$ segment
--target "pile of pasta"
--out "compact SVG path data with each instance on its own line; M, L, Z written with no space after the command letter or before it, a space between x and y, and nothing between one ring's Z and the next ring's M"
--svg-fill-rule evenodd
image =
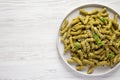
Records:
M118 22L118 15L116 14L115 13L113 18L110 18L108 11L107 13L107 8L103 8L101 9L95 9L89 12L84 9L80 9L80 15L74 18L70 21L69 22L66 18L64 21L60 29L61 41L63 42L64 46L64 54L66 54L66 53L71 55L71 57L67 59L67 62L72 65L76 65L75 69L79 71L88 69L87 72L89 74L93 73L96 67L101 66L107 66L111 68L113 68L119 61L120 63L120 30ZM70 52L70 53L68 52L69 50Z

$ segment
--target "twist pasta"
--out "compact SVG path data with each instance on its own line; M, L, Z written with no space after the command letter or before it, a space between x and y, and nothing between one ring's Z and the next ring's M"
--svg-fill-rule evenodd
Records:
M94 66L94 62L84 59L83 62L84 64L88 64L92 66Z
M97 66L101 66L108 65L108 62L106 61L100 61L102 62L98 62L97 65Z
M88 13L91 15L97 14L99 12L98 9L95 9L90 12Z
M96 66L92 66L88 69L87 73L90 74L94 71L95 67Z
M61 28L61 30L65 29L65 26L66 28L68 24L68 20L65 20L62 25Z
M82 61L80 60L78 59L80 58L72 57L73 60L80 65L82 65Z
M71 63L76 63L73 59L70 58L66 60L68 61L66 62Z
M88 66L89 68L87 72L89 74L93 73L94 71L97 66L107 66L112 68L113 67L118 63L120 62L120 49L119 51L120 45L120 30L118 22L118 16L119 15L115 14L113 19L109 17L109 13L107 12L107 8L104 8L100 10L99 9L95 9L90 12L87 11L83 9L80 9L80 14L82 14L82 17L81 15L77 16L71 21L69 21L66 19L61 26L60 30L61 38L62 43L63 41L64 47L64 51L65 55L70 49L70 58L66 59L68 60L66 61L72 65L76 64L76 65L75 69L79 71L84 70L85 70Z
M76 70L80 70L78 71L86 69L88 67L84 66L76 66Z
M82 9L80 9L80 13L85 14L83 15L88 15L88 12L86 10Z

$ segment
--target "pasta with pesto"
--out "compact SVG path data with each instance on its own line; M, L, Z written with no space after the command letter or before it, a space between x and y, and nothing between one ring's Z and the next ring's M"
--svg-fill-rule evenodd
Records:
M64 46L64 54L69 54L68 51L70 51L70 58L67 59L67 62L72 65L76 65L75 69L79 71L84 70L88 68L88 69L87 73L89 74L93 73L96 67L101 66L107 66L113 68L116 64L120 62L120 28L118 22L118 16L116 13L113 18L110 17L108 11L107 13L107 8L102 8L101 10L99 9L95 9L91 11L88 11L84 9L80 9L80 15L75 17L75 18L70 21L69 22L66 18L61 26L60 31L61 41L63 42Z

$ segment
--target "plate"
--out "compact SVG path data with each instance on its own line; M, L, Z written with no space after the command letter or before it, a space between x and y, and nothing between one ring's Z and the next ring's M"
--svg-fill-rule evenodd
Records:
M112 69L108 67L97 67L93 73L91 74L87 74L87 70L83 71L78 71L76 70L74 65L72 65L68 64L66 59L71 57L70 56L69 51L68 53L64 55L63 50L64 52L64 46L60 39L60 33L59 35L60 28L58 32L57 43L57 48L60 56L63 61L67 67L68 68L72 71L69 72L73 72L79 75L95 76L101 76L107 74L108 74L117 68L120 64L119 62L113 69L112 67ZM68 14L64 19L61 24L60 26L61 26L64 20L67 19L70 21L75 17L79 15L79 9L82 8L88 11L90 11L96 8L101 9L104 7L108 8L107 9L107 13L108 12L110 17L112 18L115 16L113 15L117 13L118 15L118 22L120 25L120 17L118 13L116 11L109 7L104 5L98 4L87 4L82 6L81 6L77 8L76 8L69 13Z

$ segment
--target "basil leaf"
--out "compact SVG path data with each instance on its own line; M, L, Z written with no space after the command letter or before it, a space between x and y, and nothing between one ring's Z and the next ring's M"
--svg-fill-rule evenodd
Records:
M79 42L75 42L74 46L75 44L75 49L77 50L81 47Z
M94 32L93 37L97 43L98 46L101 46L102 44L102 42L97 34L95 34Z
M108 57L111 59L113 59L115 56L116 55L112 52L110 52Z
M104 23L106 23L106 20L102 17L99 18L100 20L101 21Z

